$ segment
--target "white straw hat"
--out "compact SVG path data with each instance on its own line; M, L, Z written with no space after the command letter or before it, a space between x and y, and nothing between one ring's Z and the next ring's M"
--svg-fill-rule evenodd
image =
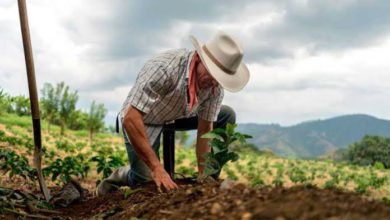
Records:
M193 36L189 36L191 41L208 71L218 82L223 88L231 92L238 92L246 85L249 80L250 75L247 66L242 62L243 54L243 50L238 41L229 35L221 31L218 32L204 45Z

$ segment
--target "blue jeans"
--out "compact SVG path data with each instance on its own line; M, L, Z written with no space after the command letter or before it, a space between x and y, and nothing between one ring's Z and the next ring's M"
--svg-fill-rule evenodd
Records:
M134 150L132 145L124 134L124 140L130 164L130 170L128 174L128 180L129 186L135 186L142 183L153 180L152 179L149 169L142 159L138 157L138 156ZM217 121L213 123L213 128L225 128L228 123L234 124L236 121L235 113L233 109L226 105L222 105L220 112L218 115ZM163 130L165 129L182 131L189 130L197 129L198 123L198 117L190 117L192 118L187 118L175 120L173 124L164 125ZM161 132L152 145L153 150L156 154L160 161L159 151L160 145Z

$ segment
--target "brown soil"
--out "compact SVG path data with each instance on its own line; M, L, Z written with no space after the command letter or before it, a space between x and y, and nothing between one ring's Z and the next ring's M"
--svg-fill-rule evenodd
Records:
M289 188L252 188L239 184L226 189L221 189L221 183L193 184L182 182L178 191L166 193L158 193L154 185L148 185L124 198L123 192L119 191L100 197L90 197L85 201L74 204L67 208L57 209L63 213L62 217L70 219L87 219L91 218L98 219L129 219L133 217L141 219L242 219L275 219L279 220L290 219L351 219L355 220L364 219L390 219L390 205L377 201L370 201L357 194L344 192L336 190L326 190L308 186L300 186Z
M132 217L151 219L280 219L355 219L390 219L390 206L376 201L369 201L356 194L333 190L325 190L303 186L286 189L282 188L249 188L243 185L235 185L228 189L220 189L220 183L196 184L190 184L182 183L180 189L174 192L166 193L158 193L153 185L146 186L139 191L130 194L126 200L122 192L116 192L100 198L92 198L87 201L62 210L65 216L69 216L73 219L94 217L107 217L112 214L111 219L128 219Z

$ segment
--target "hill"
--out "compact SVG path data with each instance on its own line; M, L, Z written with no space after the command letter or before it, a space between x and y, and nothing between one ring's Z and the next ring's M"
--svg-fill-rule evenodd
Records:
M349 115L340 116L324 120L319 120L304 122L293 126L283 127L277 124L239 124L238 131L252 135L254 138L248 141L255 145L260 149L270 149L276 154L281 156L304 157L316 157L331 153L339 149L345 149L350 144L360 140L366 135L378 135L388 137L390 136L390 121L376 118L372 116L359 114Z

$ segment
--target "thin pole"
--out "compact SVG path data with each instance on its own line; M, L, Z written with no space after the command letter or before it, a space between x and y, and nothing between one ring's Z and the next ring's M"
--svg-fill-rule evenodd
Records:
M50 199L50 193L48 189L44 180L41 168L41 157L42 153L41 134L40 115L35 75L34 63L33 58L31 42L28 22L26 2L25 0L18 0L19 13L21 26L25 59L27 72L31 110L32 115L33 131L35 148L34 153L34 165L37 170L38 179L40 186L41 191L44 195L45 198L48 202Z

